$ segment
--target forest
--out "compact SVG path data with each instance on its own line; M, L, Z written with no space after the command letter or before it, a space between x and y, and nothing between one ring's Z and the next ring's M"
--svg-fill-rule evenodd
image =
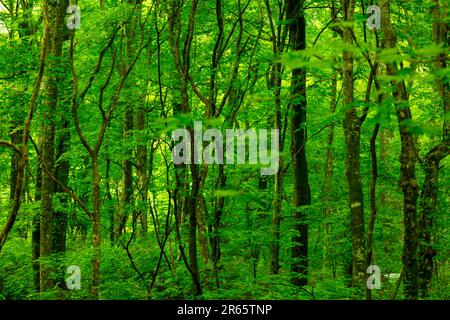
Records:
M0 300L227 300L450 300L450 67L450 1L443 0L0 0Z

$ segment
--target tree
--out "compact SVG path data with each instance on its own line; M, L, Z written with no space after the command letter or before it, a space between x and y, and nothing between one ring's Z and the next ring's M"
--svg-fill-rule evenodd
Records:
M438 201L438 193L439 171L441 161L450 154L450 122L448 117L450 110L450 89L448 81L446 82L445 77L438 74L446 69L447 65L445 49L448 41L449 25L445 21L447 14L447 8L444 2L436 0L432 3L433 33L433 38L434 42L442 51L436 57L434 65L436 77L436 91L440 97L443 109L443 131L442 138L439 144L431 148L427 153L424 160L425 180L422 188L421 199L421 211L419 219L418 268L418 281L421 297L429 297L430 291L430 287L433 271L433 258L437 253L431 242L432 227Z
M306 156L307 127L306 116L307 101L306 96L306 70L302 68L292 70L292 104L293 114L291 118L291 124L290 131L292 140L291 145L291 150L294 186L294 201L295 211L293 216L296 224L295 229L297 235L293 237L292 262L291 268L293 272L298 273L297 278L294 278L294 282L299 285L306 285L308 272L308 225L305 212L302 212L302 207L310 205L311 201L311 194L308 177L308 166ZM306 47L306 23L303 10L304 5L304 1L287 1L287 19L290 20L289 30L290 34L290 48L293 50L304 50Z
M50 172L54 172L55 134L55 130L56 122L55 115L58 111L59 91L59 83L62 77L58 74L61 64L63 39L64 17L68 5L68 1L44 1L44 16L49 27L49 35L47 63L48 67L44 79L46 101L42 127L43 134L42 143L42 165ZM40 257L43 258L49 257L52 253L52 243L53 203L53 195L55 191L54 181L45 171L42 177L41 195L40 238ZM40 267L40 290L45 291L53 286L50 276L50 266L46 263L42 263Z
M449 299L449 231L447 215L449 203L449 164L448 3L441 0L414 1L294 0L235 0L223 1L143 0L79 2L67 12L69 0L0 1L0 293L0 299L364 299L436 299ZM68 266L78 266L81 271L81 289L66 288ZM366 281L375 279L365 270L374 265L380 268L382 290L371 290ZM176 132L197 133L201 124L202 130L215 129L213 137L203 135L176 142ZM66 23L82 12L81 24L72 31ZM377 29L378 8L370 5L381 5L381 29ZM211 152L216 161L203 161L204 151ZM180 146L199 147L197 155ZM237 132L232 147L227 133ZM179 150L184 162L173 156Z
M401 165L400 172L401 174L399 183L403 191L404 233L403 256L402 255L405 290L405 294L408 299L417 299L418 295L418 286L417 279L418 275L417 256L417 209L418 187L416 177L416 168L417 154L416 139L410 131L407 125L407 121L412 119L411 110L408 103L409 97L404 81L398 81L392 80L391 84L393 88L393 93L396 114L398 123L402 146L400 160ZM396 37L391 23L390 14L390 0L384 0L380 2L382 21L382 25L384 36L383 41L386 48L392 49L396 47ZM387 63L386 67L388 75L393 76L399 73L397 65L393 63Z
M349 193L348 197L349 201L350 221L352 236L352 278L356 296L361 296L362 289L365 285L365 243L364 220L364 200L362 188L362 181L360 169L360 153L361 127L364 118L357 115L354 96L354 87L353 54L350 50L343 51L343 102L346 108L343 124L346 149L346 157L345 170ZM343 21L347 23L343 28L343 40L345 44L352 45L354 34L353 25L354 21L355 1L351 0L341 0L341 5L344 17Z

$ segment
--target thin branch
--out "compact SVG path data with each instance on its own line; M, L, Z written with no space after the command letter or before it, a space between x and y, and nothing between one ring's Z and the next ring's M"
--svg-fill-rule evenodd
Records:
M20 71L9 76L4 77L0 77L0 80L9 80L19 75L25 74L29 71L21 70L23 71Z
M17 153L22 157L22 152L19 147L14 144L7 141L1 140L0 141L0 146L1 146L12 149L13 151Z

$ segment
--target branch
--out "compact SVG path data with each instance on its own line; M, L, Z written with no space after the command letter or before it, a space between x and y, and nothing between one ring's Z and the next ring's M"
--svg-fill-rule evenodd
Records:
M21 75L26 73L28 72L23 70L21 71L20 71L9 76L4 77L0 77L0 80L9 80L19 75Z
M7 141L1 140L0 141L0 146L1 146L12 149L13 151L17 153L22 157L22 152L19 147L14 144L11 143Z
M330 21L326 24L324 28L321 29L321 30L316 37L313 43L313 47L316 44L319 39L319 38L324 31L329 27L331 23L335 22L337 15L340 11L339 9L338 11L334 12L332 17ZM337 33L341 35L342 37L342 30L336 29L338 27L333 27L332 30ZM305 8L304 10L308 9L309 8Z
M121 26L118 26L114 31L108 42L105 46L100 52L98 59L98 60L90 77L87 85L80 95L79 100L77 103L79 105L82 103L86 95L90 89L96 77L100 70L103 61L104 55L105 55L107 50L111 47L116 37L119 30L120 30ZM74 38L74 33L73 36Z
M72 116L74 120L74 124L77 134L81 141L84 147L92 157L93 151L87 140L84 135L81 129L78 116L78 79L75 71L74 64L74 42L75 32L72 33L70 48L70 67L73 79L74 85L74 91L72 101ZM88 89L92 83L95 77L95 71L89 81L88 85L83 93L86 94ZM99 64L103 58L102 51L99 58L98 69L100 68Z

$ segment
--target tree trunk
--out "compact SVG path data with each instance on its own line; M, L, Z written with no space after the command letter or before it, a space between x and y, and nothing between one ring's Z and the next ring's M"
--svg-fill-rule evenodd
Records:
M219 270L218 266L221 255L220 240L221 239L220 235L221 217L222 217L225 203L224 197L219 197L221 198L216 199L215 203L213 219L212 233L211 242L212 254L213 270L217 288L221 287L220 286L219 275ZM218 177L217 188L220 190L224 190L226 186L226 182L227 178L225 174L224 169L225 168L223 164L218 164ZM225 149L225 143L224 145L224 151Z
M353 61L353 53L346 50L343 54L343 102L346 109L343 124L346 149L345 168L345 172L349 193L350 224L352 235L352 281L354 289L354 297L361 298L364 292L366 286L365 279L366 275L365 270L365 242L364 219L364 201L360 169L360 145L361 123L360 119L357 115L355 106L353 106L354 100L354 84ZM350 24L343 28L343 41L348 45L353 45L353 29L355 4L355 0L341 0L345 22Z
M64 19L68 1L61 0L56 2L48 0L44 2L44 19L47 19L50 31L48 49L48 57L47 61L48 69L44 78L46 98L42 129L43 129L42 150L42 162L49 172L53 173L54 169L55 118L54 117L58 109L59 87L61 62L63 38ZM53 207L52 202L55 189L54 183L51 177L44 171L42 177L41 200L40 235L40 257L43 258L49 257L52 253L52 235ZM40 289L42 293L53 286L52 281L50 278L50 267L47 262L43 262L40 268Z
M19 168L20 160L21 155L14 151L12 151L11 158L10 184L10 200L14 200L14 194L16 190L17 180L17 173ZM11 129L10 138L12 144L17 145L21 143L23 133L23 129L20 128L23 122L23 118L19 119L15 119L12 124Z
M392 81L394 101L401 139L400 178L399 183L403 191L404 201L403 200L404 220L404 235L403 254L402 258L403 266L405 290L405 295L407 299L417 299L418 295L418 281L417 252L418 239L417 236L417 208L418 188L416 178L416 162L417 158L416 139L409 131L408 127L405 125L405 121L412 119L411 112L408 101L409 99L404 81ZM390 19L390 0L380 0L381 11L384 47L387 48L396 48L396 39ZM397 75L398 70L396 64L392 63L386 63L388 75L392 76Z
M274 98L275 115L273 121L274 129L278 130L279 134L279 149L277 150L279 159L278 168L274 178L274 192L271 229L271 242L269 250L270 252L269 269L272 274L278 274L280 267L279 261L280 241L280 232L282 203L283 187L283 164L282 155L284 144L282 137L283 128L282 127L282 109L281 94L282 76L283 68L279 62L275 62L271 67L268 82L268 89L272 91ZM275 18L281 21L285 18L286 8L286 3L281 1L277 5L278 18L273 16L270 1L265 0L266 7L269 21L272 40L272 52L276 60L282 54L285 47L285 33L287 29L281 25L275 25Z
M40 292L40 266L39 262L40 252L40 212L33 212L32 227L32 257L33 273L34 287L36 292ZM35 202L40 201L41 199L42 172L42 168L40 164L38 164L36 172L35 197ZM38 145L41 145L40 141Z
M331 217L333 210L333 178L334 156L333 148L335 123L333 123L328 129L327 146L324 175L323 196L323 200L325 204L324 215L327 219ZM336 280L337 270L335 255L335 251L332 236L331 227L331 223L327 222L325 226L326 232L326 243L329 263L331 270L332 278ZM337 98L337 74L335 73L332 78L330 102L330 113L334 113L336 108Z
M433 258L436 254L436 250L431 242L433 221L436 210L438 200L439 170L440 163L450 152L450 123L448 116L450 113L450 87L449 83L444 81L446 79L436 76L436 90L442 101L444 123L442 141L430 150L425 157L424 165L425 173L425 181L423 186L421 195L422 201L419 222L419 239L418 250L419 266L418 283L421 297L428 298L430 293L430 288L433 271ZM447 7L444 1L434 0L434 5L432 10L433 22L433 36L435 44L444 48L448 40L449 26L444 20L448 15ZM445 51L436 57L435 66L435 72L441 71L447 69L447 55Z
M208 282L209 274L209 251L207 235L207 207L204 196L201 191L200 191L197 200L197 214L198 234L200 250L200 254L202 259L202 264L203 282L205 286ZM203 189L203 183L201 183L200 190L204 190Z
M176 174L177 184L175 198L176 230L179 243L180 253L189 272L192 278L194 295L201 295L202 291L199 274L197 255L197 215L196 211L197 205L197 199L199 192L199 169L197 164L194 164L194 152L192 152L189 166L192 179L192 184L190 192L186 178L187 165L181 165L176 168ZM188 89L189 80L188 78L191 61L191 47L194 35L195 17L198 4L198 0L193 0L190 7L189 17L187 23L187 30L182 49L182 53L180 53L180 42L182 22L181 11L183 5L181 1L173 1L167 8L171 13L173 18L169 22L169 41L174 62L179 80L179 97L175 97L177 101L174 105L174 114L178 113L186 113L190 112ZM185 216L189 217L188 245L189 249L189 261L187 261L181 242L180 228ZM192 138L193 134L193 127L188 128ZM191 144L191 150L194 150L193 143L193 138Z
M137 110L136 119L136 130L140 131L140 137L139 135L140 142L137 147L136 157L137 169L137 176L138 198L140 201L138 213L141 225L141 233L144 238L147 238L148 223L147 220L147 209L148 187L147 164L147 156L148 154L146 142L144 139L145 131L145 109L141 107Z
M377 158L376 141L378 136L380 125L376 124L370 141L370 145L372 166L372 174L370 188L370 216L368 225L367 238L367 248L366 265L367 267L372 264L373 248L373 237L376 219L377 212L376 199L376 186L378 175L378 167ZM366 288L366 299L370 301L372 297L370 288Z
M92 196L93 205L92 220L93 234L92 238L93 244L92 273L92 285L90 295L91 293L92 298L98 300L99 296L100 275L101 253L101 203L100 184L100 180L98 162L98 154L92 154L92 165L93 187L93 198Z
M65 193L61 185L55 183L55 193L58 198L58 210L53 211L53 219L52 230L53 234L52 245L52 252L58 254L63 254L66 250L66 237L68 216L66 208L69 203L69 197L67 193ZM65 153L69 151L70 137L69 122L63 114L61 122L62 124L59 130L59 135L57 141L56 159L55 176L63 185L67 186L69 181L69 177L70 163L67 156L64 158ZM58 282L61 288L65 288L64 274L65 269L61 259L60 261L61 266L58 272ZM58 259L63 258L58 256Z
M306 153L307 128L306 115L307 104L306 91L306 70L301 68L293 70L292 75L292 98L291 105L293 109L293 114L291 120L291 150L294 186L294 202L295 210L293 215L295 227L295 234L293 238L292 259L291 270L295 273L293 282L298 285L306 285L308 281L308 224L306 214L302 211L302 207L310 205L311 199L311 194L308 177L308 167ZM306 24L303 9L303 0L287 0L287 18L292 22L289 26L290 42L290 46L291 50L302 50L306 49Z
M274 191L272 223L272 243L270 247L270 272L273 274L278 274L280 267L279 261L280 241L280 235L281 215L282 205L283 183L283 162L281 158L283 145L280 141L279 148L279 166L274 178ZM273 75L274 79L273 84L273 89L275 97L275 115L274 128L282 132L281 96L280 98L281 90L281 64L275 63L273 70Z
M106 151L106 169L105 178L106 198L108 202L108 209L107 209L109 221L109 239L111 243L111 245L113 245L115 241L115 220L114 211L113 198L111 192L110 180L111 158L109 152L109 147L108 145L105 147Z
M125 109L123 128L123 138L125 146L123 156L127 157L122 162L123 186L121 201L121 211L116 228L116 234L119 238L125 228L128 216L130 212L133 212L133 221L135 221L136 210L134 208L134 202L133 195L134 191L133 182L132 158L133 150L129 145L131 143L132 133L134 126L133 120L134 116L134 103L141 103L141 102L136 94L137 83L136 82L136 77L132 75L128 81L131 97ZM126 69L130 66L134 59L136 52L136 29L138 26L138 20L140 15L141 5L139 0L128 0L127 2L132 8L132 15L129 21L125 27L126 37L126 49L125 53Z
M55 170L55 176L63 185L67 186L69 179L70 162L67 159L67 155L64 159L63 157L69 150L70 139L69 122L66 118L63 118L59 136L58 137L56 157L57 164ZM53 236L54 234L53 248L55 253L60 253L65 252L66 233L67 225L67 213L61 209L54 212ZM62 208L66 207L69 202L68 196L60 185L56 183L55 188L55 192L59 198L59 207Z

